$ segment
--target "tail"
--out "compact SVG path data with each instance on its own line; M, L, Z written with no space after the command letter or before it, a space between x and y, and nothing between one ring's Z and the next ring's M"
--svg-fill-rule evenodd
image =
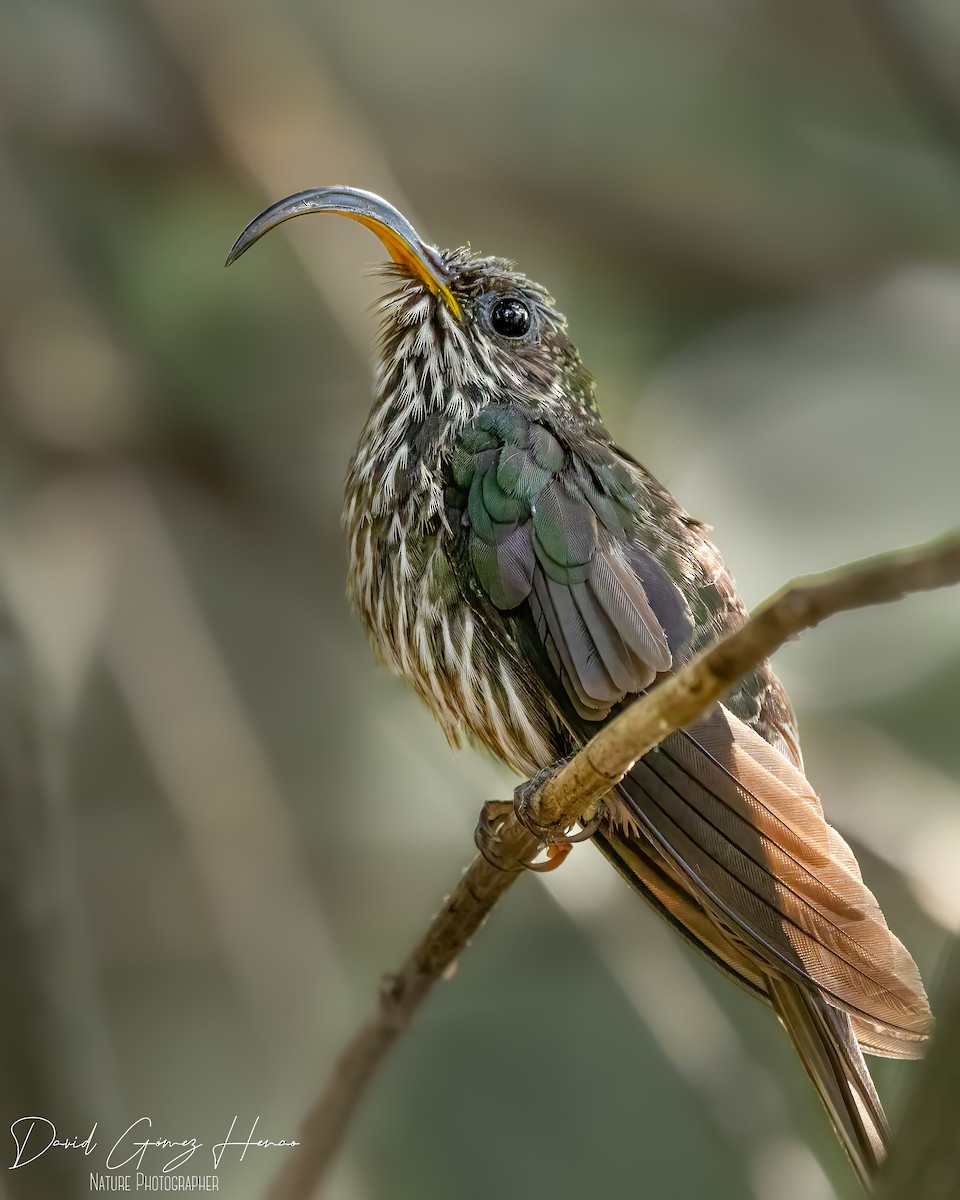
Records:
M884 1113L848 1016L822 999L816 991L765 969L762 960L746 951L740 940L726 936L699 905L671 863L662 856L650 842L605 829L595 836L596 844L630 882L687 941L737 983L774 1008L819 1095L838 1138L864 1188L868 1190L886 1154L887 1128Z
M797 765L721 704L685 730L668 736L657 750L637 762L614 794L611 825L597 838L621 871L685 936L732 977L772 1005L795 1046L861 1181L867 1186L885 1156L886 1121L859 1047L889 1056L917 1057L933 1023L916 964L888 927L877 902L864 883L852 850L826 821L819 800Z
M888 1129L883 1109L847 1015L827 1004L815 994L784 978L770 975L766 981L770 999L779 1019L789 1036L827 1112L836 1134L865 1190L870 1191L872 1183L886 1156Z

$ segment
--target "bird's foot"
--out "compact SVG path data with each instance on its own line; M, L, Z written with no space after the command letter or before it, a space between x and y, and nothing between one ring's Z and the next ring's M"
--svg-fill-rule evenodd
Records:
M475 834L476 845L488 862L499 870L512 871L527 869L541 872L552 871L562 864L574 844L588 840L597 831L604 813L600 806L592 817L573 832L570 828L542 824L539 820L539 797L548 781L567 763L568 759L560 759L515 789L513 801L489 801L483 807ZM529 854L530 846L525 844L519 853L515 837L509 837L518 824L537 841L534 853Z
M475 844L483 856L490 865L502 871L518 871L528 868L530 859L526 850L518 850L513 802L492 800L484 803L474 835ZM509 836L512 831L515 837Z

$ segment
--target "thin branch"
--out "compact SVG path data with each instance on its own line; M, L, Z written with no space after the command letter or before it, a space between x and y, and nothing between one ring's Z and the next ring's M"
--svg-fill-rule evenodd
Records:
M590 817L599 799L625 775L632 765L673 731L690 723L743 676L790 638L840 612L897 600L909 593L960 583L960 533L920 547L879 556L789 586L761 607L753 618L611 721L544 787L538 798L538 820L560 831ZM382 982L378 1008L345 1048L320 1099L307 1114L298 1137L301 1144L269 1191L270 1200L306 1200L320 1183L334 1157L369 1081L434 985L450 969L500 897L522 872L502 872L477 856L399 971ZM527 859L539 848L535 837L514 822L508 822L500 837L504 855Z

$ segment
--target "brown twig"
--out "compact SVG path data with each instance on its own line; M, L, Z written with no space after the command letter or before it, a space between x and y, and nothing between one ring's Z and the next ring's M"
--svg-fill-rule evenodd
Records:
M691 722L740 678L790 638L842 611L894 601L909 593L960 583L960 533L923 546L884 555L790 585L761 607L752 619L634 704L606 726L542 788L537 805L538 820L559 830L571 827L594 810L597 801L644 755L673 731ZM400 970L383 981L378 1009L351 1040L338 1061L323 1094L304 1119L298 1138L301 1144L269 1192L270 1200L306 1200L320 1183L339 1146L368 1083L433 986L448 971L495 904L519 874L499 871L478 855ZM531 833L510 822L500 837L505 854L529 858L538 846Z

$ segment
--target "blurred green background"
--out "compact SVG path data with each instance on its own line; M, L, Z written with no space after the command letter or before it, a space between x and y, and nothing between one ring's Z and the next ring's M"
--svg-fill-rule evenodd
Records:
M697 515L709 521L751 605L792 576L934 535L958 521L960 421L960 13L946 0L495 0L471 6L427 0L2 0L0 10L0 578L7 611L0 622L2 1124L35 1111L82 1138L96 1119L102 1147L143 1114L157 1136L221 1141L233 1117L273 1139L293 1136L339 1045L371 1006L380 972L398 964L469 856L478 806L516 781L472 751L454 755L414 696L374 666L344 598L345 559L338 521L343 470L368 407L378 243L349 222L298 222L225 273L222 259L237 233L264 204L310 185L344 182L386 194L433 240L511 256L554 292L590 369L611 431ZM720 1200L825 1200L855 1188L812 1090L772 1017L691 956L587 847L550 880L522 880L407 1035L363 1107L328 1193L341 1200L711 1196ZM809 774L930 984L947 936L960 926L960 602L955 591L840 618L777 656L800 713ZM0 1181L13 1200L88 1195L89 1159L56 1150ZM221 1195L258 1197L283 1158L267 1149L221 1163ZM894 1115L915 1067L872 1060Z

